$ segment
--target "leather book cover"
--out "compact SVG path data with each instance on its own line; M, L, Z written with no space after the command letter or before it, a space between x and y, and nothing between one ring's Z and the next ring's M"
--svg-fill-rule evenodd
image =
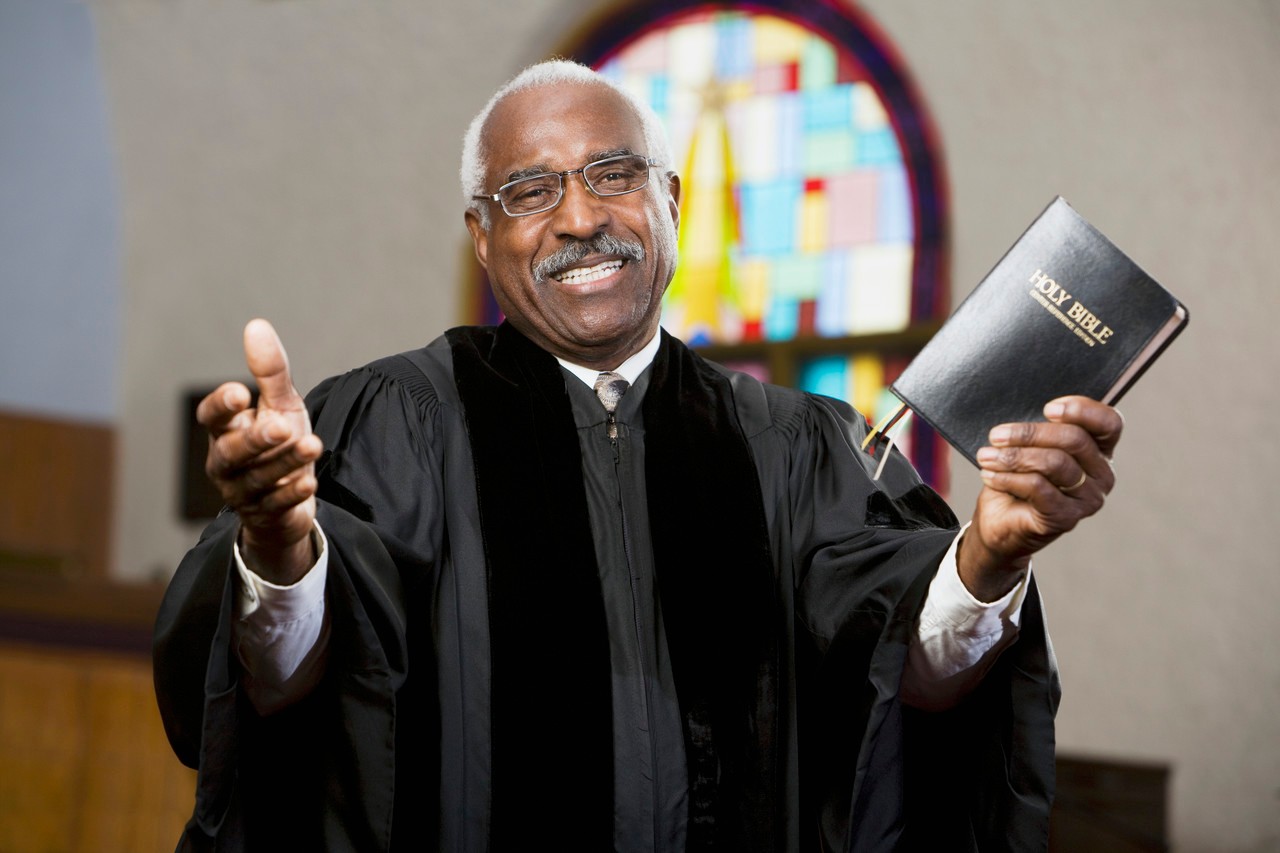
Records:
M1076 393L1114 404L1188 322L1187 309L1059 197L1049 205L959 307L890 388L894 393L976 465L976 451L987 444L988 430L999 423L1043 420L1042 407L1056 397Z

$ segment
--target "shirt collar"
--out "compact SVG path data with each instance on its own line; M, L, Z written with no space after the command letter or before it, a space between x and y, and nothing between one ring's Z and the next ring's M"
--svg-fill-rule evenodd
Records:
M612 370L621 375L628 383L633 384L642 372L652 363L660 344L660 332L656 330L654 335L645 346ZM589 387L593 387L600 371L596 369L575 364L557 357L557 360L563 368L571 373Z

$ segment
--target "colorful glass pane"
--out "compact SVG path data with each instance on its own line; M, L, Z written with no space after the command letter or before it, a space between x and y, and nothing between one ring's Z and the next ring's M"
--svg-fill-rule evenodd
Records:
M663 326L692 344L783 340L808 335L834 337L903 330L911 323L914 239L910 184L897 137L878 94L850 50L791 20L757 10L703 10L677 16L626 45L600 66L601 72L649 102L668 126L682 187L680 245L681 261L664 303Z
M819 357L805 361L799 367L796 386L804 390L847 401L872 424L876 424L900 406L901 402L887 387L904 371L909 359L900 357L885 357L870 351ZM944 493L947 481L942 440L923 420L908 418L890 431L896 447L912 461L924 481Z

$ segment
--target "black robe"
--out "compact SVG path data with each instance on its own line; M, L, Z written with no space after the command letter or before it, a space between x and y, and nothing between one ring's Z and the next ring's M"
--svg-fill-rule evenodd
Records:
M179 567L157 621L156 688L170 740L182 761L200 769L196 807L181 844L191 849L379 849L505 850L541 841L561 849L606 849L642 825L657 850L686 841L690 849L759 850L1036 849L1045 847L1052 782L1056 674L1034 589L1024 605L1021 634L973 696L944 715L903 709L897 691L914 621L937 563L956 533L954 517L898 456L873 483L874 459L856 450L866 423L841 403L753 381L706 363L669 338L619 411L619 465L601 472L602 426L554 361L505 325L498 330L458 330L425 349L394 356L324 383L307 400L325 447L319 520L331 543L327 597L332 631L325 679L306 701L259 719L242 696L231 638L235 517L224 513Z

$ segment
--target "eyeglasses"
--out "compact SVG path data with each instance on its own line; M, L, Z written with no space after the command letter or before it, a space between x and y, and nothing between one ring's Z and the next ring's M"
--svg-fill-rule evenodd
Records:
M525 216L551 210L560 203L564 195L564 179L574 174L581 174L588 189L598 197L610 197L633 193L646 187L649 179L649 168L656 165L654 161L643 155L620 155L606 158L589 163L580 168L559 172L548 172L518 179L503 185L493 195L475 195L473 199L499 202L505 213L514 217Z

